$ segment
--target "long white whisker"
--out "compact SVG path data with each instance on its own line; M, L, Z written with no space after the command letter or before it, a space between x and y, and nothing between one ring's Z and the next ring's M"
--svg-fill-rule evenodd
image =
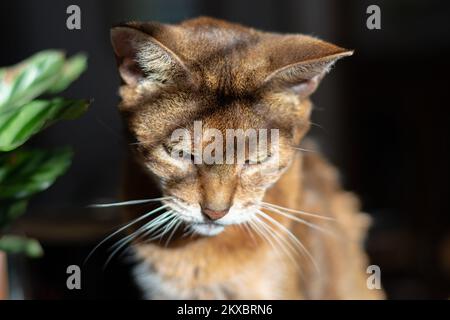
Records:
M168 238L166 241L165 246L167 247L175 233L178 228L183 222L181 219L177 218L178 221L176 223L173 227L173 229Z
M174 210L172 210L168 212L167 213L156 218L155 221L145 227L145 232L139 237L146 240L144 242L148 242L154 239L155 238L146 239L146 237L155 233L156 231L161 229L167 222L172 220L173 218L174 220Z
M259 226L256 222L256 216L252 219L254 220L249 220L249 222L254 231L266 242L268 243L273 250L277 253L278 253L276 247L270 238L264 233L262 231Z
M252 239L253 243L256 244L256 239L255 239L251 228L249 227L248 222L244 222L242 225L244 226L244 228L248 233Z
M275 226L273 226L263 220L258 218L258 219L261 223L262 226L266 229L268 233L271 233L273 238L279 240L277 241L280 245L280 247L285 247L284 251L288 256L294 263L299 270L301 269L300 266L299 262L292 253L297 254L301 253L302 247L295 243L296 242L288 241L291 239L287 239L280 234L280 230L275 228Z
M161 239L168 231L174 223L178 220L176 216L172 214L170 218L166 219L163 223L161 223L155 228L154 228L150 234L154 236L148 239L145 239L145 242L150 242L157 239L161 240ZM158 232L154 235L153 235L153 231L155 231L158 230ZM167 223L165 222L170 221Z
M320 272L319 270L320 270L312 255L310 253L300 240L288 229L280 223L262 211L261 210L257 210L258 214L259 214L264 218L272 223L277 226L289 236L289 238L302 248L304 253L308 256L317 271Z
M279 214L288 218L294 221L301 223L324 233L332 236L336 236L334 233L329 230L328 230L317 225L300 218L279 210L275 208L272 208L264 206L263 207L275 213Z
M188 227L187 231L185 231L182 236L182 237L186 237L191 236L193 235L195 231L191 228Z
M299 268L298 261L292 254L293 253L291 252L297 253L297 252L288 241L277 234L277 232L266 223L262 220L257 217L255 217L255 223L257 220L265 232L276 242L283 251L294 263ZM291 248L292 252L290 250L287 250ZM274 250L276 251L275 247ZM286 246L287 243L287 248Z
M85 264L96 250L102 245L110 239L132 225L148 217L153 214L162 210L169 206L167 205L163 205L159 207L135 219L129 223L121 227L117 230L116 231L109 235L94 247L88 255L84 261L83 264Z
M140 204L154 202L158 202L158 201L171 199L174 197L164 197L149 199L132 200L121 202L112 203L98 204L92 204L87 207L91 208L103 208L110 207L123 206Z
M160 240L161 240L163 236L169 232L172 228L179 220L175 215L173 219L168 223L163 231L159 236Z
M173 211L168 211L161 214L161 215L154 219L146 223L134 232L120 240L110 247L112 248L112 249L122 244L122 242L126 241L131 238L139 238L142 233L151 228L155 225L158 225L163 218L170 217L170 216Z
M261 205L270 207L282 210L293 213L302 214L300 215L308 216L312 217L326 220L335 221L335 219L334 218L321 215L313 213L293 209L280 206L266 202L260 202Z
M297 151L308 152L317 153L317 151L315 150L303 148L294 146L291 146L291 148L297 150Z
M116 248L110 255L103 266L104 270L105 269L114 256L125 246L129 243L136 237L145 230L145 226L140 228L139 229L130 235L119 241L121 242L120 245L116 246ZM164 215L170 215L170 211L163 214Z

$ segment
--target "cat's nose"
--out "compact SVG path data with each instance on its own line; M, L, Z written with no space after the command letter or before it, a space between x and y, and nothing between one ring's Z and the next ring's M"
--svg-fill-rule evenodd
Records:
M228 208L224 210L213 210L208 208L204 208L203 207L202 212L207 218L214 221L217 220L221 218L227 214L229 210L229 208Z

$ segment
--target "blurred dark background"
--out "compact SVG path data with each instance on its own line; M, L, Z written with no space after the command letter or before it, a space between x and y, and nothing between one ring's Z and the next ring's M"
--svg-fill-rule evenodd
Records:
M448 74L450 62L450 3L442 1L422 1L400 0L395 1L273 0L248 1L236 0L209 1L205 0L53 1L49 0L31 1L16 0L0 2L0 66L13 64L38 51L49 48L61 48L72 54L82 51L89 55L89 69L66 93L66 97L93 98L94 102L89 112L79 120L60 123L34 138L31 144L45 147L69 145L76 151L72 168L48 190L33 199L27 215L16 229L41 238L46 254L43 259L32 261L19 257L10 257L13 298L96 298L113 297L130 298L138 296L129 279L126 261L116 260L104 271L100 268L108 252L100 252L92 262L83 268L83 290L72 292L65 289L65 268L70 264L80 265L92 246L118 223L117 212L110 210L98 212L85 209L87 204L116 199L120 190L121 164L127 147L122 138L121 123L116 110L118 79L109 40L109 27L119 22L130 20L154 20L171 23L201 15L208 15L270 31L310 34L347 48L355 49L355 56L341 60L323 82L313 100L317 106L310 135L318 140L323 151L340 170L345 187L360 195L364 210L373 215L374 223L367 241L367 247L372 263L381 266L383 284L389 298L446 298L450 297L449 131ZM71 31L66 28L66 7L76 3L81 9L82 29ZM368 30L366 26L366 7L375 3L381 7L381 30Z

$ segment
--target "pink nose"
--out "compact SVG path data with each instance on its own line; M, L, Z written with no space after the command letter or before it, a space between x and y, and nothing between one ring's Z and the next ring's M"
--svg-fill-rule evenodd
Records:
M212 210L207 208L203 208L205 209L202 209L202 213L209 218L209 219L214 221L219 219L226 215L228 213L229 209L217 211L218 210Z

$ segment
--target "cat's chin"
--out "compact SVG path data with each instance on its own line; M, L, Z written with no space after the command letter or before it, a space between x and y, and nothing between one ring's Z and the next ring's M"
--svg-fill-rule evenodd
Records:
M217 235L223 231L225 227L224 226L211 223L195 223L197 224L192 224L190 227L195 233L204 236L213 236Z

